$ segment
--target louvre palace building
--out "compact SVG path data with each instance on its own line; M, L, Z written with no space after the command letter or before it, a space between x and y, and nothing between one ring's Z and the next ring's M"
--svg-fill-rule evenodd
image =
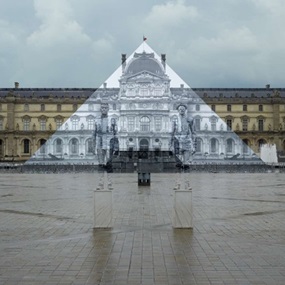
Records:
M179 125L178 106L184 106L195 127L195 151L194 160L199 161L223 160L234 157L238 159L252 159L258 157L262 144L275 144L280 158L285 155L285 88L271 88L269 84L262 88L189 88L182 83L176 87L171 87L171 79L167 72L165 54L158 59L152 52L136 52L127 62L126 56L122 55L121 73L118 79L118 86L110 86L106 83L98 88L21 88L19 82L10 88L0 88L0 161L5 162L24 162L31 158L45 160L60 159L64 161L70 161L98 163L94 135L97 119L102 117L101 109L102 103L108 106L106 129L108 133L107 149L110 153L110 142L116 135L119 151L136 151L142 149L157 151L168 151L173 137L173 125Z

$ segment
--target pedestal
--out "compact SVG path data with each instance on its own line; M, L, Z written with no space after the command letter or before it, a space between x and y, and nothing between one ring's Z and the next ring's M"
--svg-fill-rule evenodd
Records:
M106 190L101 190L97 191L94 191L94 228L110 228L113 226L112 217L112 191Z
M173 227L176 228L193 228L192 217L192 190L176 190L174 195L174 199L173 220Z

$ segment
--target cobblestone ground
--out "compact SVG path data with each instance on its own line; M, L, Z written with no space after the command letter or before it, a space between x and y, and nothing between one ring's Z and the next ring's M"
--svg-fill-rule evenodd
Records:
M244 284L285 284L285 175L277 173L255 174L217 174L201 173L185 174L193 189L193 203L194 229L173 229L171 222L173 202L173 187L175 186L176 174L153 174L151 187L137 187L137 174L111 174L113 185L114 228L93 230L93 193L99 181L100 174L15 174L1 173L0 178L0 285L31 284L96 284L145 284L177 285L182 284Z

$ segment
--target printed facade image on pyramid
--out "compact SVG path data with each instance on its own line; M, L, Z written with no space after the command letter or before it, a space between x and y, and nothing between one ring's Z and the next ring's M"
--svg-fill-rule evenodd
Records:
M122 54L122 64L105 83L92 94L85 102L48 140L32 157L27 163L32 164L46 163L51 164L83 164L98 165L98 168L108 166L115 170L132 170L138 161L144 161L156 166L160 172L179 166L214 162L226 164L235 162L250 163L263 163L255 154L225 123L166 63L165 55L158 56L144 41L135 52L128 58Z

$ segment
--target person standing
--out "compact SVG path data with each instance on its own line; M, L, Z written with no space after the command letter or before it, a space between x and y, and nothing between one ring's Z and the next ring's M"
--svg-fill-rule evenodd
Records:
M95 149L95 153L97 153L98 157L99 166L103 166L106 165L107 161L107 157L108 147L110 139L109 127L108 116L109 107L108 103L101 103L100 112L101 110L101 116L97 118L96 118L95 122L94 139Z
M194 121L192 117L187 115L187 107L184 105L179 105L177 109L179 114L178 122L174 122L173 126L171 142L171 146L174 150L174 153L180 156L183 165L188 165L192 163L196 145L195 146L196 136Z

